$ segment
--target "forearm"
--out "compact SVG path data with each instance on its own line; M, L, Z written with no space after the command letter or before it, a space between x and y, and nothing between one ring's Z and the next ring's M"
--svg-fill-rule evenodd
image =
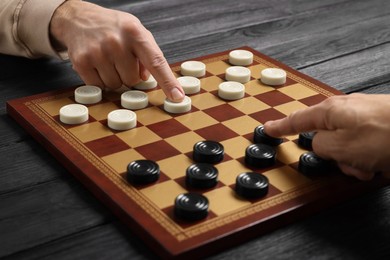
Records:
M49 30L50 22L54 12L65 0L50 0L46 1L40 0L0 0L0 53L12 55L21 56L32 58L36 58L46 56L59 56L59 54L53 47L51 42Z

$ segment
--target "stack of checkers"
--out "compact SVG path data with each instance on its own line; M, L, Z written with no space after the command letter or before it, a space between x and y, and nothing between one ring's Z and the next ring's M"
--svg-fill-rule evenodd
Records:
M145 118L144 109L156 107L156 102L169 115L173 116L198 112L199 104L208 102L208 100L199 100L203 89L208 89L208 85L202 86L202 80L208 77L205 63L198 61L186 61L180 65L180 75L176 76L186 95L183 101L179 103L175 103L165 98L161 101L156 99L163 97L154 95L158 85L152 75L147 81L140 82L131 89L125 88L121 89L120 109L112 109L107 115L106 127L116 131L127 131L137 127L143 128L143 124L137 121L137 113ZM219 142L211 140L204 140L194 143L192 154L192 164L182 173L185 179L184 183L189 192L181 193L174 200L174 213L177 218L192 221L200 220L208 217L209 207L209 200L200 191L209 190L219 185L218 177L220 173L215 165L224 160L224 146ZM249 145L242 153L244 157L244 163L251 171L237 172L234 187L235 192L238 197L249 201L261 199L267 195L269 187L269 179L258 171L275 166L277 153L275 148L284 141L280 138L273 138L265 134L264 129L261 125L254 129L253 144ZM221 104L225 102L236 102L246 97L246 91L245 84L251 81L256 77L263 85L273 87L283 86L286 82L287 73L279 68L263 68L258 75L252 75L253 69L247 68L253 64L253 54L247 50L234 50L229 53L228 60L229 65L224 70L223 81L219 83L215 95L219 97ZM95 86L81 86L74 91L74 100L77 104L68 104L62 107L59 112L59 118L62 123L70 125L82 124L88 122L89 107L100 103L105 104L101 89ZM152 185L160 180L160 167L156 161L147 158L131 161L127 167L126 178L129 183L136 186ZM327 163L311 152L302 155L299 162L299 170L305 174L312 174L325 170ZM304 133L299 136L299 146L311 151L311 141L314 135L313 133ZM194 97L198 107L194 110L192 106L192 97ZM232 114L227 114L228 117L240 112L235 110ZM158 113L153 116L165 117ZM149 138L152 138L153 134L148 132ZM215 114L218 118L224 115ZM108 100L110 93L106 92ZM245 110L249 110L250 103ZM137 134L132 136L137 139ZM247 107L243 103L241 107ZM203 110L207 111L207 105ZM143 118L143 122L148 121ZM168 127L162 125L158 127Z

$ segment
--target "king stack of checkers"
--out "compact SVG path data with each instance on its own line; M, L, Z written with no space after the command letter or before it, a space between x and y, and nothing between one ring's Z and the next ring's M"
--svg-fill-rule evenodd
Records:
M208 216L209 200L198 191L212 189L218 185L218 177L220 173L215 165L224 160L225 148L221 143L211 140L200 140L193 145L192 157L193 163L182 173L185 179L185 186L192 191L177 195L174 203L174 215L180 219L190 221L202 220ZM251 172L237 172L234 189L239 197L249 200L260 199L268 194L269 178L256 171L274 166L277 160L277 147L283 143L283 138L275 138L266 134L263 125L254 128L253 137L253 142L242 152L246 166L255 170ZM123 86L119 91L121 92L120 109L114 109L107 114L107 128L116 131L126 131L137 127L137 114L144 109L155 105L155 101L150 104L148 92L158 88L158 84L152 75L148 79L137 84L130 89ZM249 67L253 62L253 53L247 50L234 50L229 53L228 61L231 65L224 70L224 81L218 85L217 94L221 101L226 102L234 101L244 98L246 93L245 84L253 79ZM191 96L198 94L202 88L202 78L206 76L206 64L200 61L186 61L180 65L180 75L176 78L186 94L182 102L177 103L165 98L160 105L167 114L176 115L192 112L192 101ZM86 123L89 119L89 106L105 101L100 87L86 85L76 88L74 92L74 99L77 104L67 104L59 110L60 120L63 124L74 125ZM160 167L154 160L145 159L132 161L128 164L126 178L131 185L152 185L160 179ZM303 174L314 175L327 169L327 162L311 152L302 155L299 162L299 169ZM264 68L257 77L263 84L271 86L279 86L286 83L287 72L279 68ZM297 144L308 150L312 149L312 141L314 133L301 133ZM155 100L155 96L150 97Z

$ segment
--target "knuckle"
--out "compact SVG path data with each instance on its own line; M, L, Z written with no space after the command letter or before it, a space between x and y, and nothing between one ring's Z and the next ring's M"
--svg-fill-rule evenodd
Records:
M140 38L144 35L145 31L147 31L142 24L139 19L133 16L130 17L130 18L123 20L125 21L121 23L121 28L126 35L131 35L131 37L136 39Z
M108 55L113 51L120 49L121 41L120 37L118 35L111 33L107 34L106 34L102 41L101 46L95 51L100 51L106 55Z
M334 123L334 118L338 116L339 112L339 111L343 105L342 105L344 102L344 98L339 96L332 96L325 100L323 103L322 109L324 109L324 123L327 129L331 130L334 128L333 121Z
M99 46L95 45L91 45L84 49L80 50L76 53L72 53L71 57L70 57L72 64L73 68L77 71L82 71L92 66L100 56L99 54L101 51Z
M153 69L158 70L164 66L167 66L167 62L162 52L158 51L150 57L150 64Z

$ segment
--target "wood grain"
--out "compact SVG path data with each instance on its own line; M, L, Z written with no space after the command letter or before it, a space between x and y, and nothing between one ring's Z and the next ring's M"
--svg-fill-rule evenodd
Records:
M97 4L134 13L155 36L169 61L174 62L244 45L248 45L345 92L383 93L390 94L389 62L390 2L385 0L357 1L317 0L295 1L231 1L185 1L176 0L154 1L94 0ZM76 85L82 83L68 62L53 60L30 60L0 55L0 242L0 257L15 259L47 258L52 259L130 259L149 259L153 257L142 242L117 221L115 217L74 179L42 148L5 114L5 100ZM246 259L277 258L281 259L330 258L354 259L359 258L379 259L389 255L390 225L390 188L384 188L342 204L336 207L253 240L238 247L228 249L211 259L226 259L237 258Z

